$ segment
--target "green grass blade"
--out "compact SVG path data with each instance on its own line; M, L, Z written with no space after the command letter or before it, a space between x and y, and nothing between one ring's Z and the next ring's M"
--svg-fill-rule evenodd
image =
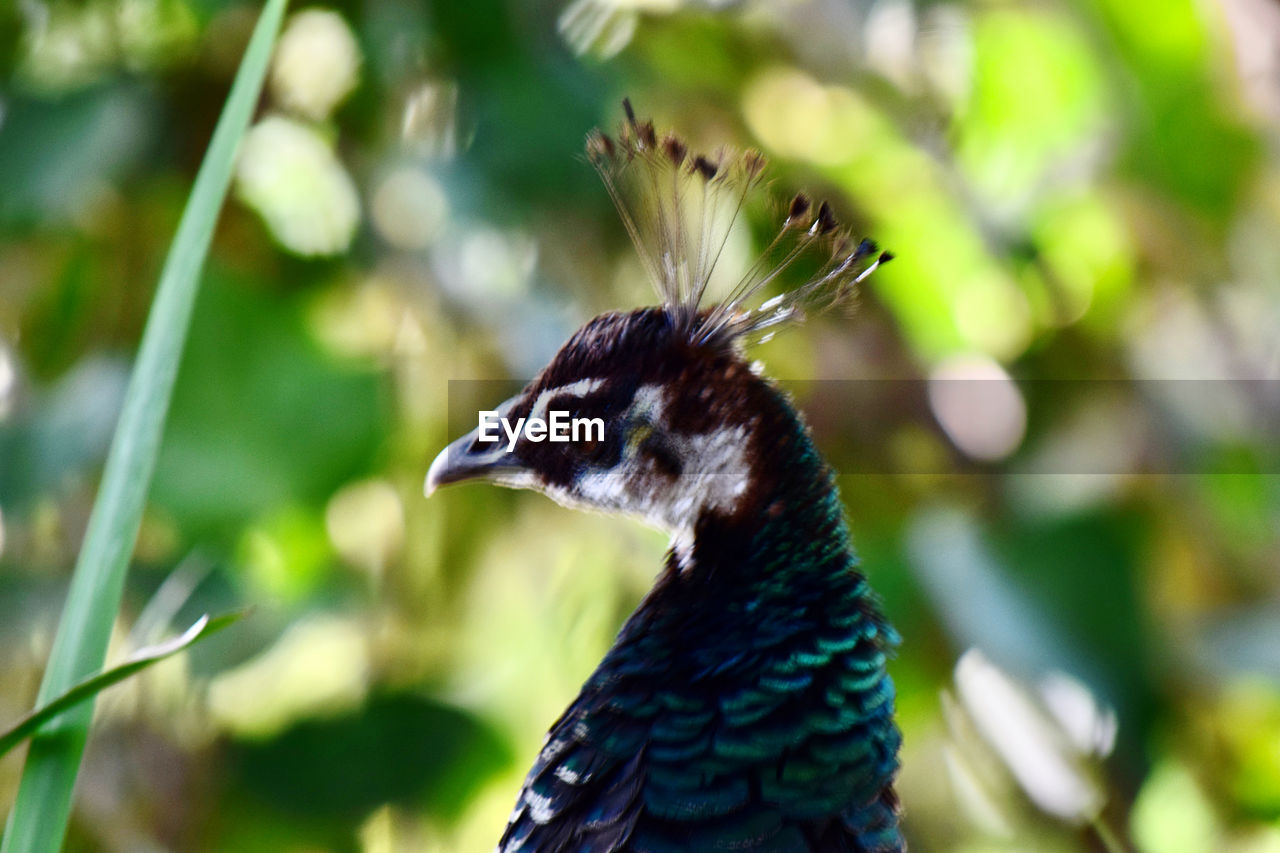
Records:
M115 684L166 658L171 656L210 636L242 618L247 611L238 611L213 617L204 615L185 632L169 640L139 649L124 662L82 681L49 703L34 710L7 731L0 733L0 757L34 733L46 722Z
M256 105L287 0L268 0L249 44L198 175L161 274L106 465L37 700L37 707L48 703L103 666L107 643L120 601L126 569L134 545L203 264L232 173L236 151ZM18 793L0 848L0 853L52 853L60 847L66 831L73 789L92 716L92 702L83 702L49 722L32 739Z

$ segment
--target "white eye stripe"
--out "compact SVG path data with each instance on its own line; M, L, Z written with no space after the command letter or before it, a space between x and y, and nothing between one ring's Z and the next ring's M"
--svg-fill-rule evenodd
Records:
M651 422L660 420L665 407L666 397L666 389L660 385L645 385L636 390L630 411L638 415L642 415Z
M561 396L583 397L593 392L602 386L606 381L601 378L579 380L565 385L545 390L539 395L528 417L545 419L548 407L552 399Z

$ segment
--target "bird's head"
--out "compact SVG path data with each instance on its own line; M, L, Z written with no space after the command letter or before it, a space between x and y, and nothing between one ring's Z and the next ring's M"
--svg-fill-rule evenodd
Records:
M600 315L576 332L541 373L518 394L497 407L482 426L446 446L431 465L426 484L427 492L449 483L480 478L511 487L536 489L567 505L635 516L673 533L681 531L706 510L731 512L750 488L753 440L770 410L771 389L752 370L738 349L692 342L670 311L660 307ZM556 423L564 440L552 440Z
M662 298L661 306L601 315L580 328L525 390L498 406L475 430L451 443L433 461L426 479L427 494L445 484L474 479L539 490L565 504L635 516L677 535L687 533L705 512L733 515L754 499L762 468L794 431L796 419L778 391L758 374L744 355L746 342L844 299L886 256L869 241L851 241L825 202L815 206L802 194L790 202L776 237L727 298L708 308L700 304L714 265L750 191L761 182L765 158L755 151L737 157L694 155L674 135L659 139L650 123L637 121L626 101L627 121L614 139L597 131L588 136L587 154L603 178ZM752 308L751 298L798 263L810 272L805 282Z

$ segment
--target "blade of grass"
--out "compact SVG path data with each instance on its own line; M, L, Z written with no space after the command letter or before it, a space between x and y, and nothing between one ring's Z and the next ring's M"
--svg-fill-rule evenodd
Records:
M30 736L44 723L115 684L166 658L171 656L218 632L246 615L246 611L238 611L213 617L206 614L180 635L158 644L141 648L123 662L99 673L77 684L49 703L34 710L7 731L0 733L0 758Z
M48 703L103 666L109 634L119 606L126 569L134 545L204 260L232 173L236 151L256 105L287 0L268 0L258 21L197 177L161 274L106 465L37 700L37 707ZM0 848L0 853L55 853L65 836L74 785L92 717L93 702L83 702L46 724L32 739L19 789Z

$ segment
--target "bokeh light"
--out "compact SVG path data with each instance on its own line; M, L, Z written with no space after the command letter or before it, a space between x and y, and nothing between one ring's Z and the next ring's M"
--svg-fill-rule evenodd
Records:
M286 248L301 255L329 255L344 251L350 244L360 220L360 203L354 183L335 155L329 142L315 130L297 121L280 116L270 116L251 128L242 143L236 174L236 189L240 197L260 214L276 239Z
M287 23L278 42L270 73L271 91L278 104L283 108L313 120L324 120L358 85L361 56L355 38L342 16L332 11L313 8L293 15Z
M993 360L978 356L957 356L939 364L930 375L928 392L932 411L949 438L968 456L985 461L995 461L1005 458L1018 448L1025 434L1026 422L1026 406L1018 389L1004 370Z
M401 250L421 250L430 246L439 233L448 215L448 200L438 182L426 171L413 167L402 167L391 172L377 184L370 206L370 215L374 225L389 244Z

